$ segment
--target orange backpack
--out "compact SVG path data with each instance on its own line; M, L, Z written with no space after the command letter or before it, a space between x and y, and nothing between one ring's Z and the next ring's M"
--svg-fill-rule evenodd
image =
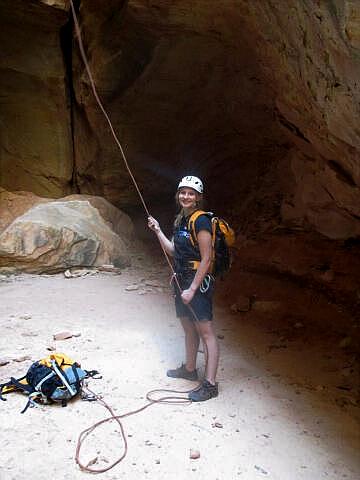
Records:
M195 222L198 217L204 214L211 220L212 228L212 261L211 272L216 276L223 276L229 269L231 265L231 257L230 248L235 242L235 232L224 219L218 217L212 212L208 212L200 210L196 210L190 217L188 221L188 230L190 233L190 241L195 248L198 245L195 228Z

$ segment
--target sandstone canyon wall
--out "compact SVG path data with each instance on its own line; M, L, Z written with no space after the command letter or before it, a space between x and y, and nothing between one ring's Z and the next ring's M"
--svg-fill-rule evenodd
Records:
M28 190L40 195L58 197L71 191L70 185L73 172L73 146L72 141L69 100L67 93L65 68L61 44L61 29L67 21L68 13L62 9L45 5L40 2L8 1L1 0L0 5L0 14L2 21L0 36L1 51L0 60L0 78L1 100L0 120L1 124L0 137L0 186L8 190Z
M356 20L360 8L355 2L271 1L243 1L193 2L183 1L131 2L112 1L99 13L99 5L83 3L80 8L90 61L100 91L118 128L146 196L150 199L153 184L166 196L173 194L174 178L190 170L205 178L213 205L226 203L240 223L253 217L263 219L261 228L281 222L290 227L313 228L331 238L347 238L359 235L359 162L360 140L358 125L360 92L359 34ZM82 64L78 62L78 82L75 87L77 103L90 129L94 155L82 154L79 147L79 171L93 171L92 183L103 187L103 194L113 201L128 204L136 201L126 173L91 95ZM98 163L103 167L99 176Z
M241 229L265 231L280 224L290 228L313 229L330 238L343 239L359 236L360 131L358 126L360 94L360 4L349 0L271 0L250 2L243 0L195 1L94 0L77 2L86 50L99 92L118 132L145 197L153 204L164 202L172 195L178 177L189 170L205 179L212 209L219 203ZM2 97L1 122L0 185L8 190L28 190L42 196L59 197L69 193L85 193L102 195L117 206L128 208L138 205L138 200L108 128L94 100L74 37L68 1L1 1L3 54L0 66Z
M349 325L354 336L358 329L360 298L359 246L360 226L360 85L360 2L352 0L75 0L87 56L100 96L120 138L134 174L152 212L169 223L173 212L172 200L179 176L190 172L204 179L209 208L228 218L238 234L234 265L225 285L224 297L231 301L240 291L249 305L274 300L282 307L264 320L297 323L317 319L320 324ZM66 199L83 210L83 202L97 201L95 207L111 230L122 237L123 244L116 246L116 235L107 252L95 260L99 236L96 224L85 234L83 229L75 229L90 249L92 265L123 258L119 264L128 264L128 240L121 235L132 226L129 218L119 230L114 227L125 216L118 210L109 225L109 207L99 197L134 215L142 208L105 120L96 104L77 44L68 0L0 0L2 54L0 60L0 188L0 233L2 237L2 264L29 271L54 270L83 261L76 251L73 257L65 248L60 264L55 253L44 264L38 261L36 248L44 248L43 233L36 231L39 213L52 232L53 224L46 223L46 217L56 218L60 232L48 237L56 243L70 224L72 215L59 221L69 205L49 204L50 199ZM29 214L36 228L29 233ZM16 249L25 238L25 250ZM141 231L145 230L142 210Z

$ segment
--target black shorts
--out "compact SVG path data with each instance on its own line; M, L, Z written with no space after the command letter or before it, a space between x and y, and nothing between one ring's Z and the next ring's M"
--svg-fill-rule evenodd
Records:
M208 282L208 286L207 290L203 292L198 288L190 304L192 312L187 305L183 303L178 286L174 280L176 317L186 317L193 321L199 320L200 321L212 320L213 316L212 308L214 288L214 280L212 276L207 276ZM191 272L190 274L184 275L177 275L178 281L182 290L189 288L196 272ZM202 286L206 286L204 281ZM195 313L196 317L194 316L193 312Z

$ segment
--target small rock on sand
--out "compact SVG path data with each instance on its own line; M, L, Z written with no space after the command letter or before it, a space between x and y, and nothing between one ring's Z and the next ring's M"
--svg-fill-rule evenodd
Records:
M0 357L0 366L4 366L8 364L10 362L10 358L6 357L2 357L1 359Z
M194 449L190 449L190 459L196 459L200 458L200 453L199 451Z
M73 336L72 332L68 331L61 331L63 332L59 332L53 335L53 339L56 340L63 340L71 338Z

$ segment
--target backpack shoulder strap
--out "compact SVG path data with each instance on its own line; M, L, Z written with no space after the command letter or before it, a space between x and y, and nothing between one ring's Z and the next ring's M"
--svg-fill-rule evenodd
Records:
M197 219L200 215L207 214L208 212L201 210L196 210L196 211L192 213L188 221L188 230L190 233L190 241L194 247L197 243L197 239L195 227L195 223Z
M7 400L2 396L5 394L20 390L28 394L32 392L33 388L27 383L26 378L26 374L25 376L17 379L11 377L10 381L6 383L0 385L0 399L3 400Z

